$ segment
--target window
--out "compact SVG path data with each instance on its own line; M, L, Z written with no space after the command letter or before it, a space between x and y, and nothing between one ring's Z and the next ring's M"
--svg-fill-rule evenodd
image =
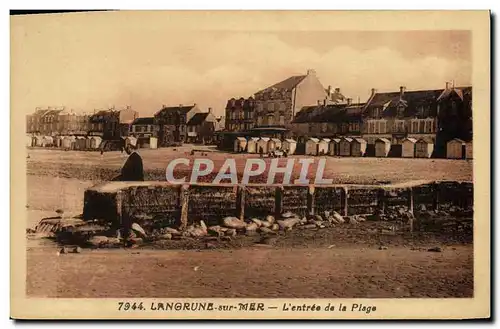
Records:
M269 112L274 112L274 103L268 103L268 106L267 107Z
M280 115L279 118L279 124L281 125L285 125L285 119L284 115Z
M258 116L257 119L257 124L258 126L262 125L262 116Z
M268 125L274 125L274 117L275 116L269 115L267 119L268 119Z
M419 129L417 130L421 133L424 133L425 131L425 122L422 120L420 120L419 123Z
M327 123L321 123L321 132L326 132L327 130Z

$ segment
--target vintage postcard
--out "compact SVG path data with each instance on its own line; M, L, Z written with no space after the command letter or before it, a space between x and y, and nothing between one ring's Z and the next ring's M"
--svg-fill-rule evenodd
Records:
M490 13L486 11L119 11L11 16L11 317L18 319L461 319L490 318Z

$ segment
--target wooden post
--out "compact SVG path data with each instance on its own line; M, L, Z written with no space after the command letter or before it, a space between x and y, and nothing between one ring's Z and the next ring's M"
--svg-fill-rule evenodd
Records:
M116 213L117 217L115 223L113 223L113 225L116 229L116 234L117 238L121 238L121 234L120 231L123 227L123 191L119 190L116 195Z
M185 184L187 185L182 185L180 188L179 198L180 208L180 217L179 219L180 223L179 227L181 230L186 228L188 224L188 215L189 193L189 185Z
M349 196L348 189L347 187L343 187L342 191L341 206L342 204L343 214L341 215L345 216L348 216L348 202Z
M408 190L408 211L410 212L411 216L409 216L410 232L414 233L413 232L413 224L414 216L413 218L414 208L414 198L413 189L411 186Z
M382 188L378 190L377 197L377 205L378 209L381 214L385 213L386 200L385 199L385 189L382 189Z
M278 218L281 214L283 211L283 205L284 187L282 186L278 186L275 190L275 206L274 213L276 218Z
M245 215L245 193L246 191L245 186L240 185L237 187L236 194L236 201L237 213L240 220L244 221Z
M309 185L308 189L307 202L307 213L310 215L314 215L315 211L314 198L315 190L314 185Z
M439 211L439 185L436 183L434 183L432 188L433 198L433 209L437 211L438 209Z

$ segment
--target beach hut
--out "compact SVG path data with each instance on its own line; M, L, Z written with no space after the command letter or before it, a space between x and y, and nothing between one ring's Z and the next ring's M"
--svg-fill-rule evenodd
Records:
M268 145L270 138L266 137L261 137L257 142L257 153L262 154L260 153L265 154L269 152Z
M61 147L62 143L62 138L63 140L64 136L61 136L59 135L54 137L54 147L58 147L57 148Z
M32 147L33 145L33 136L29 135L26 135L26 146L28 147Z
M288 155L291 155L295 153L297 145L297 143L295 140L291 139L285 139L282 144L282 147L285 152L287 152Z
M54 138L51 136L43 136L42 141L42 146L45 147L49 147L53 146L54 142Z
M415 157L418 158L430 158L432 155L434 148L434 144L423 139L419 139L415 144Z
M339 147L340 139L338 138L333 138L330 142L328 152L328 154L334 156L338 156L339 154Z
M275 138L271 138L268 143L268 148L269 152L271 152L275 150L280 150L282 147L282 143L280 139Z
M158 141L157 137L150 137L150 141L149 145L150 149L157 149L158 147Z
M320 140L318 146L318 155L327 155L329 151L329 145L331 141L329 138L324 138Z
M404 138L402 142L402 157L407 158L411 158L415 157L415 152L416 144L417 140L414 138Z
M456 138L451 140L447 143L447 158L452 159L461 159L465 157L465 142L460 139Z
M257 147L257 143L259 139L260 138L252 137L247 141L247 152L250 153L257 153L258 148Z
M351 156L351 144L353 140L352 138L347 138L345 137L341 139L339 143L339 155L342 156Z
M87 144L86 139L84 136L76 136L74 143L74 147L72 147L76 150L83 150L85 149Z
M99 148L102 141L102 138L98 136L93 136L88 139L90 141L89 146L90 149L97 149Z
M379 138L375 140L375 156L378 157L387 157L390 151L391 147L391 141L385 138Z
M237 137L234 142L234 152L239 152L237 153L244 152L247 145L247 140L243 137Z
M366 140L365 140L361 138L353 138L352 142L351 143L351 156L362 157L364 156L366 152L367 144Z
M61 147L65 149L74 149L75 147L75 142L76 138L73 136L64 136L61 143Z
M472 141L470 141L465 144L465 158L468 159L473 159L473 145Z
M315 138L310 138L306 141L305 146L305 154L308 155L317 155L318 153L318 151L319 139Z

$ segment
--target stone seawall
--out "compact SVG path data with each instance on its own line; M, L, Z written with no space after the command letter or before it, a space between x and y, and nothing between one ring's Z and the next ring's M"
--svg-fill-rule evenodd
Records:
M150 182L110 182L87 189L84 198L84 219L117 224L128 217L146 225L161 227L168 226L185 226L202 219L209 225L217 225L225 216L233 216L242 219L290 212L303 216L330 211L336 211L343 215L372 214L386 212L403 206L411 212L415 207L436 210L441 206L452 206L467 210L473 210L473 184L469 182L452 182L448 181L430 182L418 182L401 185L323 185L292 186L255 184L246 185L214 184L173 185L166 182L148 181Z

